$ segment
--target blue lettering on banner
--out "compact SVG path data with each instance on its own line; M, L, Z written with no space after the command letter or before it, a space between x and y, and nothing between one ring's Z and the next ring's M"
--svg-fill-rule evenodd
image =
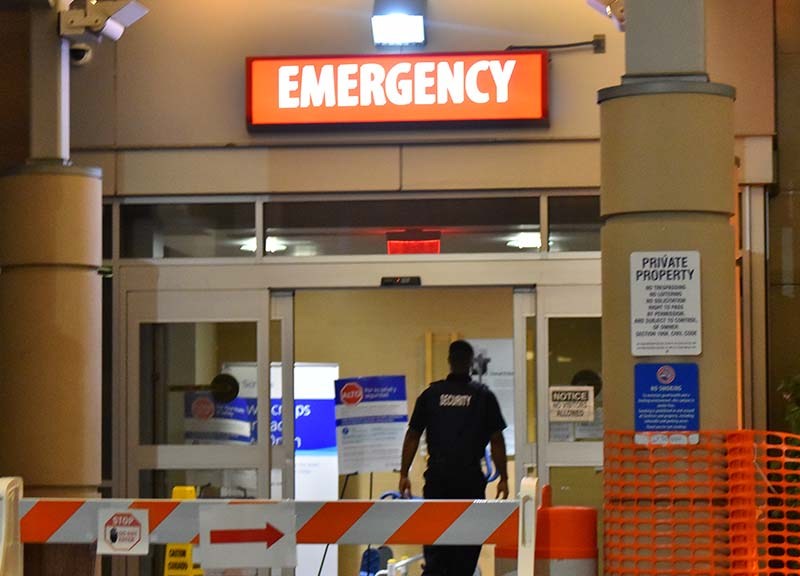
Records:
M699 380L698 365L693 363L643 363L635 365L635 431L640 432L679 432L699 430Z
M315 399L311 400L295 400L295 449L300 451L331 449L336 447L335 412L334 404L332 399ZM282 405L281 400L272 399L270 414L270 433L272 445L280 444L283 438L282 423Z

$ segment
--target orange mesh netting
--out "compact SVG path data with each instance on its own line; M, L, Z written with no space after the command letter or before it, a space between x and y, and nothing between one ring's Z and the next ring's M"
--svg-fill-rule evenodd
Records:
M604 543L606 576L673 575L779 576L800 574L800 436L774 432L744 431L700 432L697 445L639 445L634 442L634 432L607 431L604 446L605 464Z

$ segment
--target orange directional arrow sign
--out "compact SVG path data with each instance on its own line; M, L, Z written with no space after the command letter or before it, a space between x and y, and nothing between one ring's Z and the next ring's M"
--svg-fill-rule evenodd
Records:
M284 533L279 530L272 525L267 523L264 529L242 529L210 530L210 544L235 544L256 543L265 542L267 549L274 544L284 536Z

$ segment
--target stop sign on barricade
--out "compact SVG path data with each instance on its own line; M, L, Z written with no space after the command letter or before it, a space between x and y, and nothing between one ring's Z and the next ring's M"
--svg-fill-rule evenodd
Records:
M149 551L148 510L101 510L98 516L98 530L97 553L108 555L146 555Z

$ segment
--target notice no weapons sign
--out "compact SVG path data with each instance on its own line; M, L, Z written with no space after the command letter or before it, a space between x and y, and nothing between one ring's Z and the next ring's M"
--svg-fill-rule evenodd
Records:
M592 386L552 386L548 389L550 422L592 422L594 418L594 394Z
M666 251L662 252L632 252L630 258L631 336L631 353L635 356L657 356L668 355L679 356L700 355L702 351L700 257L698 251Z

